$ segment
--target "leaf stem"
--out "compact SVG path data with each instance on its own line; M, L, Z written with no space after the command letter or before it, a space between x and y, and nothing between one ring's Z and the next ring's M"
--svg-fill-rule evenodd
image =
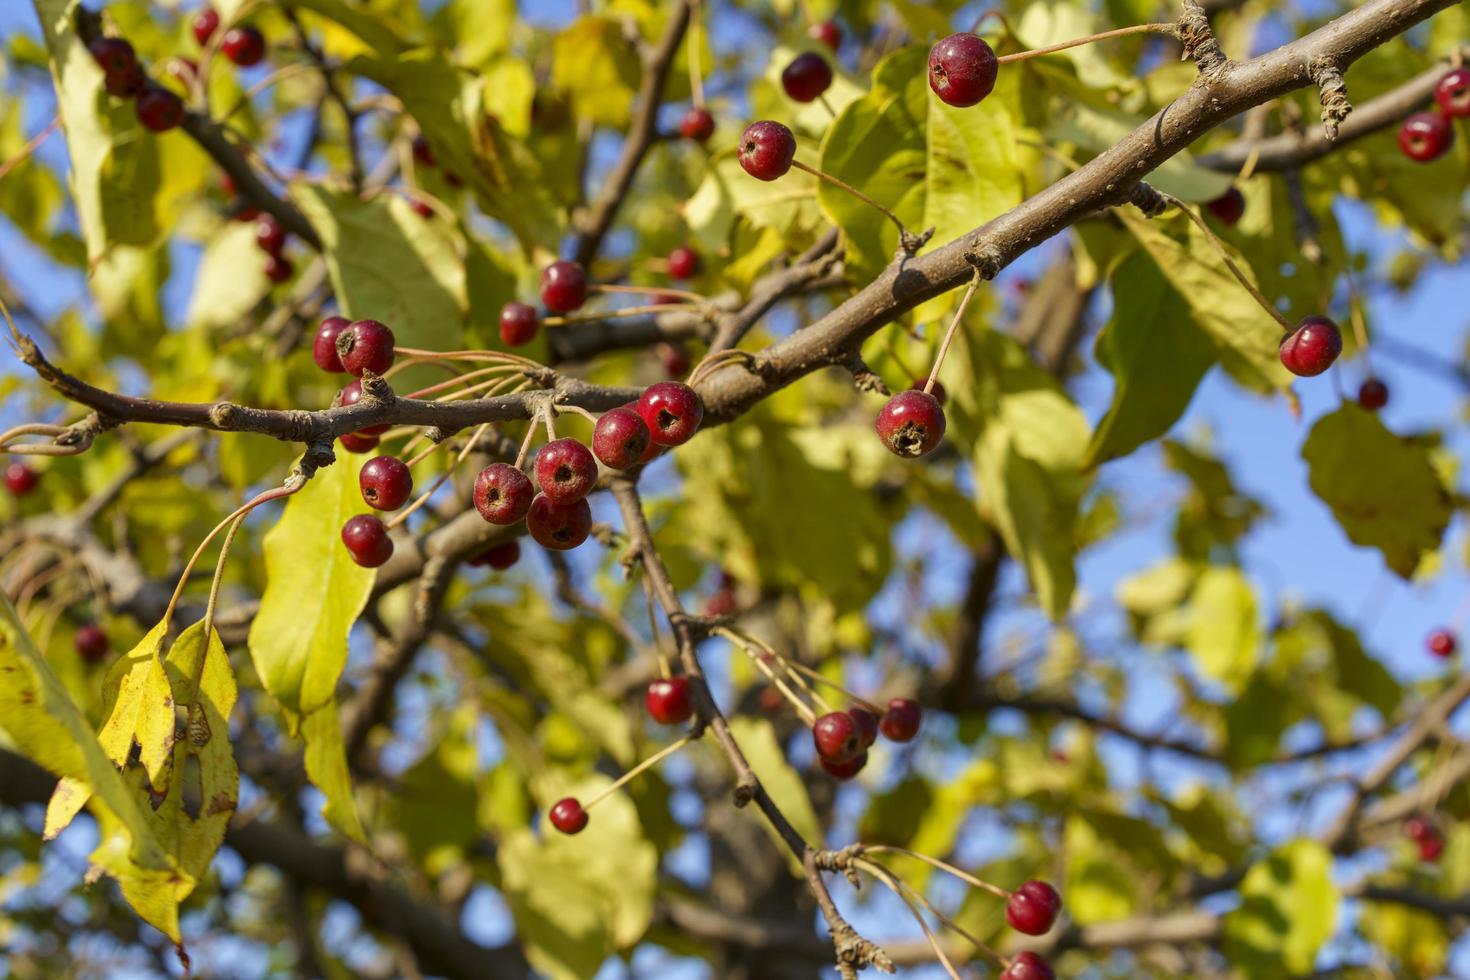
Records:
M680 750L696 737L692 735L686 735L641 762L582 804L582 810L588 811L599 802L645 771Z
M1203 233L1229 270L1237 280L1266 312L1282 326L1288 334L1297 328L1262 294L1257 286L1248 278L1231 257L1220 240L1208 225L1193 209L1177 198L1159 190L1160 197L1186 215Z
M931 394L942 366L967 307L981 280L978 268L972 276L958 307L947 329L936 357L923 389L924 394Z
M1174 24L1151 23L1119 28L1063 42L1045 47L1018 52L998 57L997 64L1007 64L1063 51L1094 42L1124 36L1146 33L1156 33L1177 36L1177 31Z
M893 222L899 230L901 239L906 251L911 251L907 245L917 239L893 212L870 197L846 182L798 160L792 160L792 166L842 189L877 210Z

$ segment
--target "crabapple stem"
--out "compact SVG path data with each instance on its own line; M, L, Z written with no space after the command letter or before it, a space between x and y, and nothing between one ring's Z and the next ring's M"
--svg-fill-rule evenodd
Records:
M543 413L538 411L530 421L529 427L520 447L513 466L518 470L522 469L537 431L538 426L543 417Z
M651 582L646 574L641 576L652 640L658 657L660 677L666 679L672 676L672 667L663 647L655 609L655 599Z
M568 404L554 406L554 410L559 413L571 412L582 416L594 422L598 421L599 415L579 406Z
M1090 43L1122 36L1144 33L1156 33L1177 36L1177 31L1173 24L1150 23L1119 28L1063 42L1045 47L1018 52L996 58L998 64L1012 63L1059 52Z
M899 228L901 240L906 240L913 237L901 220L891 211L851 185L817 168L812 167L797 160L792 160L792 167L801 170L842 189L874 208L891 220Z
M589 810L596 804L648 769L656 765L664 759L677 752L694 739L694 735L685 735L641 762L582 804L583 811Z
M809 666L778 656L779 660L785 668L796 671L817 682L838 691L854 702L879 716L883 715L883 709L864 698L847 689Z
M1179 199L1159 190L1160 197L1183 213L1200 229L1237 281L1245 288L1261 307L1289 333L1295 330L1296 326L1277 310L1240 269L1208 224L1191 208Z
M666 312L688 310L688 305L684 303L658 303L575 316L546 317L541 321L542 325L549 327L565 326ZM638 290L645 293L649 290Z
M901 847L892 845L862 845L862 853L893 853L917 859L949 874L973 886L989 892L1004 900L1009 898L1011 893L1001 887L985 881L939 859Z
M468 441L446 469L424 493L410 505L398 513L386 523L385 527L390 530L404 523L410 515L425 505L429 499L451 476L455 467L467 457L491 424L487 422L478 426Z
M923 389L925 394L931 394L942 366L967 307L981 280L978 268L971 279L942 340L941 345Z
M701 360L694 368L690 374L686 383L693 387L710 373L727 362L738 360L750 360L750 353L732 348L711 353Z
M482 378L509 371L515 371L512 367L506 365L483 368L457 375L449 379L402 396L406 398L419 398L457 387L463 383L472 379Z
M795 709L806 725L810 726L815 723L816 715L810 706L786 684L784 680L773 671L770 666L752 646L752 638L723 627L716 627L712 632L723 637L746 653L757 667ZM802 687L805 693L810 694L809 689ZM783 673L786 665L783 661Z
M902 900L920 926L938 959L952 980L961 980L953 964L945 952L937 937L924 918L920 910L906 892L901 881L884 867L859 859L855 859L853 865L871 876L887 887ZM937 916L943 920L944 916Z
M831 117L835 120L838 114L836 110L828 99L824 92L817 97L823 106L828 112Z

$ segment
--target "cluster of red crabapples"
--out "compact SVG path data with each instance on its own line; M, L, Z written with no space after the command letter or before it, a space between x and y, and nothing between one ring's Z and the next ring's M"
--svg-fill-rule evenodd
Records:
M1415 162L1424 163L1430 162L1445 154L1453 144L1454 133L1453 119L1470 117L1470 68L1460 67L1447 72L1435 87L1436 107L1431 110L1414 113L1405 120L1398 134L1399 145L1404 154Z

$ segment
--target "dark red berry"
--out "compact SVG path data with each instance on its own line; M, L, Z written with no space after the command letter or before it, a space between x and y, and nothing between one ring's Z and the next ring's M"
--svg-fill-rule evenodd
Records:
M815 52L809 51L800 54L791 61L781 74L782 87L787 96L796 101L804 103L812 102L822 95L830 86L833 79L832 69L825 59Z
M34 490L40 480L37 472L23 462L13 462L5 470L5 483L8 490L14 495L23 496Z
M930 393L942 407L947 403L947 392L942 383L936 380L933 385ZM927 378L919 378L914 380L909 390L919 391L923 391L927 383Z
M378 456L366 463L360 473L360 488L364 501L376 510L396 510L407 501L412 491L413 483L411 472L403 461L393 456Z
M231 219L236 222L243 223L255 221L262 213L258 208L243 201L233 201L228 209Z
M585 271L580 264L566 260L554 262L543 270L541 277L541 298L546 307L553 312L565 314L579 309L587 299L588 287Z
M1435 91L1436 100L1442 112L1450 117L1463 117L1470 116L1470 68L1460 67L1447 73L1438 84Z
M480 514L488 523L504 526L514 524L526 516L535 495L535 490L530 480L522 471L507 463L497 462L486 467L476 476L471 499Z
M119 71L109 71L104 74L104 87L108 94L118 98L133 98L142 92L147 85L148 77L141 65L133 63L129 68Z
M1371 411L1376 411L1386 406L1389 400L1389 388L1381 379L1369 378L1362 383L1357 396L1358 404L1362 407Z
M1441 628L1431 632L1427 638L1426 645L1429 651L1438 657L1447 658L1453 655L1457 648L1457 637L1451 630Z
M1206 208L1218 219L1224 224L1230 227L1234 227L1244 214L1246 203L1243 193L1236 187L1232 186L1222 195L1206 204Z
M354 562L363 567L374 568L381 566L391 557L394 547L385 525L375 516L365 514L352 517L344 524L341 534L343 542Z
M829 712L816 719L812 730L814 743L819 757L836 762L849 762L863 751L863 747L860 732L854 719L847 712Z
M865 751L860 751L857 755L847 761L834 761L819 756L818 761L821 768L834 778L843 781L853 778L866 766L869 754Z
M202 47L206 45L220 24L220 15L212 8L205 7L195 16L191 24L192 32L197 44Z
M1445 846L1445 839L1436 831L1434 834L1418 842L1419 857L1422 862L1431 863L1438 861L1442 854Z
M413 138L412 145L412 154L416 162L425 167L433 167L437 164L435 154L424 136L421 134Z
M928 64L930 86L940 99L951 106L966 107L977 104L990 94L994 87L998 71L998 61L989 44L973 33L955 33L941 40L931 48Z
M943 410L937 398L920 390L911 389L894 395L881 410L875 422L875 429L884 445L897 456L908 458L918 458L932 451L939 443L944 435L946 422Z
M651 435L641 416L633 410L623 406L604 413L598 420L594 428L592 440L592 450L598 460L610 468L618 470L625 469L639 462L651 441Z
M395 357L395 339L392 330L382 323L371 318L354 321L337 339L337 349L342 366L347 373L360 378L364 373L383 374L393 365Z
M707 109L696 106L687 109L680 123L680 133L684 138L703 143L713 134L715 127L715 119Z
M689 440L698 429L703 419L703 405L697 393L687 385L672 380L654 384L645 390L639 401L637 410L650 431L653 442L661 446L677 446Z
M738 147L738 158L741 165L748 174L760 180L773 181L785 175L791 167L796 149L795 137L791 130L780 123L768 120L762 120L750 124L743 132Z
M178 79L186 86L190 85L198 75L199 71L198 63L192 59L184 57L172 57L166 64L165 71L171 77Z
M550 821L555 828L563 834L572 835L579 833L586 827L589 819L586 811L575 798L567 797L555 803L549 812Z
M719 617L731 615L737 610L737 598L734 588L730 585L722 584L706 601L703 608L704 615L710 617Z
M658 724L671 725L686 723L694 714L692 686L688 678L681 676L656 679L649 684L645 697L645 704L649 714Z
M363 392L360 381L353 381L344 387L339 394L338 403L341 407L354 404L361 400ZM356 431L358 435L378 435L385 432L391 427L387 424L374 424Z
M410 202L410 207L418 216L427 220L433 217L434 213L432 206L427 202L421 199L412 199Z
M1449 120L1444 114L1436 112L1420 112L1407 117L1398 134L1398 141L1402 151L1412 160L1422 163L1433 161L1445 153L1453 143L1454 130Z
M521 554L521 549L518 541L513 540L493 546L474 558L469 560L468 564L478 567L487 566L498 571L505 571L517 563Z
M689 352L682 345L665 342L660 342L654 351L660 360L665 371L671 378L681 377L689 371L691 364Z
M915 701L905 698L894 698L889 701L880 722L880 731L887 738L895 742L908 742L917 735L922 721L922 709Z
M503 305L499 318L500 337L503 343L511 347L520 346L530 342L536 335L539 323L537 312L534 307L524 303L513 301Z
M1029 935L1042 935L1049 931L1054 924L1062 904L1061 897L1050 884L1036 879L1026 882L1009 897L1006 908L1007 922L1016 930Z
M534 500L526 517L528 530L533 539L544 547L553 550L569 550L583 543L590 534L592 519L590 508L585 498L579 499L568 505L560 505L553 502L544 495L538 495Z
M358 454L369 452L378 447L380 440L378 435L359 432L357 433L347 433L340 436L339 441L344 449L350 452Z
M258 246L269 255L279 256L284 248L287 238L287 231L273 215L263 214L258 219L256 225L256 241Z
M807 33L809 37L824 44L831 50L835 52L840 48L843 36L840 26L832 20L826 20L814 24L809 27Z
M679 246L670 252L667 259L669 276L680 280L692 278L697 275L701 268L701 261L698 253L688 246Z
M1000 975L999 980L1055 980L1055 973L1047 961L1037 954L1029 950L1020 952L1013 957L1010 964Z
M290 259L283 256L268 256L264 268L265 275L270 282L277 284L284 283L290 279L294 271L294 266Z
M141 124L150 131L161 133L175 128L183 121L184 107L182 100L171 91L155 86L147 86L138 94L135 104L135 113Z
M1405 836L1414 841L1421 841L1437 832L1433 824L1423 816L1415 815L1408 818L1404 824L1404 830Z
M1326 371L1341 353L1342 341L1339 329L1331 319L1323 316L1309 316L1301 321L1297 328L1282 339L1279 349L1279 356L1282 364L1295 375L1305 377L1317 376Z
M849 708L847 713L851 716L857 728L863 748L871 746L876 741L879 731L879 719L873 712L860 705L854 705Z
M81 627L75 635L74 642L76 650L83 660L89 663L97 663L106 657L110 648L110 643L104 631L96 624L88 624Z
M586 446L571 438L561 438L548 443L538 452L535 460L534 471L541 493L558 505L568 505L585 497L596 483L597 465L592 453Z
M265 38L259 30L251 25L228 29L223 38L219 49L233 62L242 67L254 66L263 60L266 50Z
M94 59L105 75L120 75L137 66L136 53L131 44L123 38L111 37L100 37L91 43L89 50Z
M312 351L313 359L319 368L330 373L346 373L336 349L336 341L339 334L350 325L350 321L341 316L329 316L322 321L314 338Z

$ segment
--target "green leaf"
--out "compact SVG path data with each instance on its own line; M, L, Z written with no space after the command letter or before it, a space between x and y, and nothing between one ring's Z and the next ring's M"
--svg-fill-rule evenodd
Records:
M1070 142L1094 154L1110 149L1147 121L1145 117L1113 108L1105 108L1085 102L1080 98L1062 100L1063 111L1054 116L1045 130L1049 143ZM1203 168L1195 164L1188 151L1180 151L1148 174L1148 181L1159 189L1189 202L1208 202L1218 197L1231 187L1232 176ZM1076 50L1084 51L1097 47L1093 45Z
M186 318L189 324L207 328L234 327L269 292L270 284L265 276L254 223L229 222L205 246L195 277Z
M642 72L636 50L624 40L622 24L613 17L588 15L580 18L559 33L553 42L552 85L569 98L574 114L598 125L619 127L626 126Z
M1210 567L1200 574L1191 597L1185 642L1199 669L1207 677L1237 694L1248 682L1258 663L1264 638L1254 591L1239 569L1232 567Z
M1225 916L1224 927L1226 952L1231 963L1251 976L1277 976L1311 973L1317 953L1334 932L1341 896L1331 878L1332 858L1326 847L1317 841L1302 839L1284 845L1250 869L1240 887L1242 905Z
M1365 900L1357 920L1359 928L1370 942L1386 951L1398 966L1390 976L1432 977L1444 975L1449 949L1449 938L1444 920L1433 913L1396 902L1374 902Z
M818 206L815 178L794 170L778 181L759 181L746 174L735 157L728 156L711 161L699 186L684 207L684 214L695 240L702 250L713 253L727 248L739 218L758 229L771 229L781 236L792 249L803 247L812 240L822 219Z
M1451 512L1451 500L1432 463L1428 448L1423 443L1401 437L1388 430L1377 414L1346 403L1341 408L1317 420L1301 450L1308 467L1310 487L1329 506L1342 529L1356 545L1378 548L1390 569L1408 579L1425 556L1439 549Z
M1120 861L1118 852L1106 843L1091 822L1077 815L1067 817L1065 825L1065 848L1068 859L1064 890L1069 916L1081 925L1125 919L1136 912L1138 881Z
M776 805L807 842L817 847L822 838L814 808L801 778L791 766L770 722L765 719L741 715L730 719L730 730L754 772ZM800 862L786 851L784 843L770 824L762 819L761 824L771 836L774 844L786 854L793 874L799 876L803 873Z
M335 689L346 662L348 633L371 592L375 573L353 563L339 541L339 530L348 518L364 510L357 481L365 456L342 453L334 465L321 469L303 489L289 499L279 522L263 537L267 584L247 639L252 660L264 687L277 700L294 732L297 728L306 741L308 774L327 797L326 814L342 832L360 838L362 833L352 802L337 716Z
M1154 262L1146 255L1136 254L1125 260L1112 277L1113 315L1097 339L1096 354L1099 363L1113 375L1115 381L1111 405L1093 433L1085 464L1089 468L1129 454L1141 445L1165 434L1186 411L1200 381L1216 361L1215 344L1190 319L1187 303L1165 279Z

